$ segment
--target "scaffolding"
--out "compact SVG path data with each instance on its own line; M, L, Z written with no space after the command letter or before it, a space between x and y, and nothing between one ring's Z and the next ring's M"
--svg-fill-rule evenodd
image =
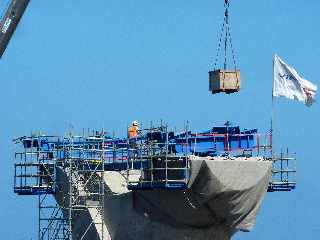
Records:
M189 162L189 156L186 151L179 154L176 154L172 149L174 143L169 143L169 133L167 125L162 125L159 127L152 127L148 129L143 129L140 133L141 136L145 136L144 138L128 139L128 158L127 181L128 190L139 189L186 189L188 182L190 165Z
M288 150L287 148L286 152L281 151L279 155L274 155L270 158L268 160L272 161L273 166L272 171L272 177L269 184L268 191L268 192L283 191L290 191L296 188L296 176L297 172L296 163L296 157L290 157L290 155Z
M48 147L50 143L45 144L49 139L53 142L57 142L58 138L53 136L48 136L34 135L30 137L23 137L15 140L15 144L22 144L22 150L15 153L15 158L18 163L15 164L14 185L14 192L20 195L38 195L38 239L44 240L51 239L70 239L69 235L69 231L67 227L67 219L63 213L64 209L58 205L52 195L57 193L58 188L56 180L56 167L59 163L57 160L57 155L53 148Z
M120 173L126 178L128 190L145 190L152 189L183 190L187 189L190 175L190 163L193 156L204 157L208 160L223 156L233 161L239 157L243 159L258 156L265 161L272 161L272 175L268 188L268 192L287 191L295 190L296 182L296 174L295 157L290 157L288 152L275 155L272 150L272 134L258 134L256 130L247 130L241 133L238 127L223 126L226 132L217 134L214 130L202 133L193 133L186 128L182 133L178 134L168 130L168 126L161 123L161 127L152 127L140 130L137 138L119 138L111 137L104 131L94 131L79 135L68 134L62 137L37 134L30 137L23 137L13 140L21 148L15 154L16 161L14 179L14 192L20 195L38 195L39 226L38 233L39 240L55 240L88 239L87 236L95 236L99 239L105 239L104 205L105 201L105 174L109 171L115 171ZM77 221L81 217L89 220L85 228L77 229Z
M108 155L110 151L108 144L105 144L106 137L104 133L99 133L94 136L90 135L86 136L75 136L70 134L66 137L61 137L38 135L16 139L15 142L23 146L23 151L16 152L15 156L18 163L15 164L15 171L14 192L20 195L38 195L38 222L39 226L38 233L38 238L42 240L61 239L87 239L86 236L90 231L98 233L100 239L104 239L104 178L105 170L104 157ZM76 236L73 230L75 227L75 218L81 214L86 214L91 221L83 232Z

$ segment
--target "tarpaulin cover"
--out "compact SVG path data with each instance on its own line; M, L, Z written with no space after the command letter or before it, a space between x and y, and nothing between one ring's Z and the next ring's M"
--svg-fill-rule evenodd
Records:
M162 190L140 191L136 192L135 207L142 212L147 213L153 220L158 221L165 222L174 226L184 228L184 227L205 228L220 225L227 226L232 233L238 230L246 231L250 231L254 225L257 213L267 189L271 174L271 162L255 158L231 160L224 160L221 158L215 158L215 160L204 160L199 158L191 161L191 173L189 183L189 189L185 191L172 191Z
M264 161L253 158L232 160L216 157L212 159L195 157L191 162L189 188L183 191L173 190L147 190L129 191L126 186L125 172L121 173L113 171L105 173L104 229L104 239L111 240L139 240L143 239L158 240L185 239L192 240L230 240L231 236L238 230L249 231L253 226L260 206L268 186L272 165L270 161ZM73 216L73 235L75 239L86 231L93 218L97 223L101 222L100 216L88 209ZM67 205L69 180L65 172L57 167L57 178L61 192L55 195L59 205ZM83 240L98 240L102 239L99 229L102 225L94 224L92 228L83 236ZM68 212L65 212L67 218Z

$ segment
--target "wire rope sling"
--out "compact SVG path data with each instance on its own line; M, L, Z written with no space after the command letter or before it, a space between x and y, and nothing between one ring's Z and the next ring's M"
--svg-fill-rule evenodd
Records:
M223 92L227 94L238 92L240 91L240 84L241 86L240 77L240 71L241 70L237 69L235 53L233 47L231 35L230 28L229 14L230 0L224 0L224 7L225 9L224 20L221 31L215 60L214 65L214 69L209 72L209 90L214 94ZM230 50L231 50L232 59L233 65L233 71L232 68L228 69L228 61ZM223 62L223 68L218 68L218 60L222 58ZM221 53L221 49L223 46L223 53Z

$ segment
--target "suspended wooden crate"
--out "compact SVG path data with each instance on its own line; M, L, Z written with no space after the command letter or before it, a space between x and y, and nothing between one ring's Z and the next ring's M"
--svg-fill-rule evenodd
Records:
M238 70L235 71L218 69L219 70L211 71L209 73L209 91L211 91L213 95L214 94L222 92L224 92L228 94L240 91L240 71Z

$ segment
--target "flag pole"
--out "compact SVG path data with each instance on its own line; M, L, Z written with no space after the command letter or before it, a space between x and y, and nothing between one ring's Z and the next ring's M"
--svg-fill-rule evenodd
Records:
M275 63L274 64L275 60L275 56L274 54L273 63L273 67L272 74L273 72L272 80L273 78L272 83L272 95L271 93L272 99L272 104L271 108L272 106L271 113L271 119L270 138L271 155L272 159L273 157L273 139L274 123L274 112L275 114L274 107L274 93L273 95L274 91L274 73L275 73L274 69Z

